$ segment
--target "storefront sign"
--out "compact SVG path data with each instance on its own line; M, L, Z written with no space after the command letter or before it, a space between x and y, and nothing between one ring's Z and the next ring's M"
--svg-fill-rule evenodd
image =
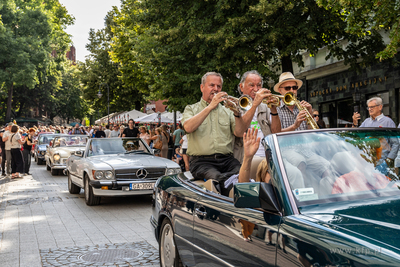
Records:
M311 92L310 95L312 97L323 95L331 94L337 92L343 91L352 88L359 88L367 86L372 84L381 83L388 80L386 76L384 78L378 77L380 78L372 78L368 80L361 81L353 83L352 83L349 85L345 85L339 86L335 88L330 88L324 89L317 91Z

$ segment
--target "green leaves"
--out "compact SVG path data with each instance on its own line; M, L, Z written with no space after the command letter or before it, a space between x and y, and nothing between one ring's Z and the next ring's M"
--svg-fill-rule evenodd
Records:
M381 48L379 53L374 53L375 56L381 60L393 58L400 46L399 40L400 36L399 25L399 18L400 0L376 0L372 1L354 0L343 0L339 1L333 0L317 0L317 2L321 7L341 13L346 24L346 32L360 36L365 36L369 32L383 30L388 31L390 40L387 46Z

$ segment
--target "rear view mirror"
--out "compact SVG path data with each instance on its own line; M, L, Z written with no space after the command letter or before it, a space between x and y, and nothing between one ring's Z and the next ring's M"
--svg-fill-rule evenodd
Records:
M272 212L280 212L278 203L272 185L268 183L262 183L258 182L256 183L239 183L234 186L234 203L235 207L240 208L260 208Z
M75 150L74 155L79 157L83 157L83 151L76 151Z

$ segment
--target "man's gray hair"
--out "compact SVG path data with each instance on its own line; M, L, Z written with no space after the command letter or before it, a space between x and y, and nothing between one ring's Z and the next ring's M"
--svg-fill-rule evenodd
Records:
M208 73L204 74L201 80L201 84L204 85L205 85L206 79L207 77L211 75L213 76L217 76L221 78L221 81L223 85L223 78L221 74L216 72L206 72Z
M382 102L382 98L378 97L374 97L367 100L367 105L372 101L376 100L375 101L376 105L382 105L383 101Z
M240 84L244 83L247 78L249 74L253 74L258 75L261 79L261 85L263 85L263 78L260 73L256 70L250 70L252 71L248 71L243 74L241 78Z
M261 79L261 86L263 86L263 78L260 73L256 70L250 70L252 71L248 71L243 74L241 78L240 82L238 86L238 90L239 94L243 94L240 87L240 84L243 84L247 78L249 76L247 75L253 74L258 75Z

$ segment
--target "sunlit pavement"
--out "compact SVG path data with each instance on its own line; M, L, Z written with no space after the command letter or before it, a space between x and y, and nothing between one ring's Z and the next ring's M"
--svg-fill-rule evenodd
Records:
M67 175L51 176L44 165L38 165L32 160L31 175L16 179L0 177L0 266L77 266L149 266L158 264L158 246L149 222L151 210L151 196L141 196L129 198L103 198L100 205L92 207L86 206L82 189L80 195L72 195L68 193Z

